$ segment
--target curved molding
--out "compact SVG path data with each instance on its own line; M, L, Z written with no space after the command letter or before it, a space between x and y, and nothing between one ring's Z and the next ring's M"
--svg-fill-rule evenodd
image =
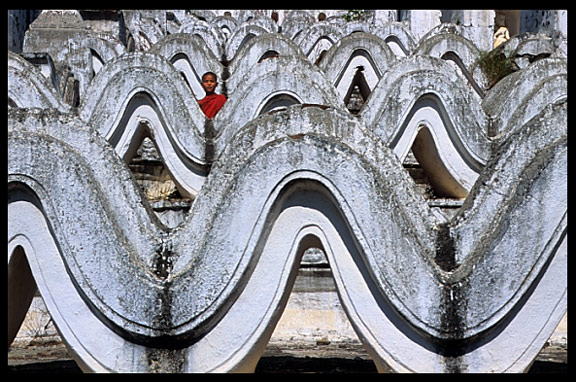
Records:
M17 107L26 108L54 108L64 112L68 111L70 107L62 102L60 97L53 85L47 80L37 68L20 56L8 50L8 90L9 106L11 102Z
M565 60L557 58L547 58L535 62L524 69L511 74L500 81L487 93L481 105L491 118L493 135L508 136L514 131L514 127L521 126L542 110L545 105L567 99L567 68Z
M110 147L76 118L54 114L9 112L9 256L23 247L36 282L63 337L86 369L102 371L251 371L285 305L301 253L308 246L320 243L327 253L347 315L381 370L389 367L398 371L519 371L527 368L566 310L566 102L547 107L508 140L501 143L455 219L447 225L439 224L393 153L356 118L343 111L297 105L280 112L256 118L232 136L195 201L188 220L170 233L154 222L126 168ZM527 325L527 319L542 311L552 312ZM523 250L510 254L510 242L521 243ZM452 255L455 265L446 266ZM492 287L495 276L499 287Z
M81 106L79 113L83 120L98 130L101 135L107 138L123 157L138 147L136 143L129 141L133 137L140 122L145 123L163 152L163 158L179 184L186 190L186 194L194 195L198 191L206 164L204 160L205 142L203 136L205 119L190 88L186 85L183 79L169 63L161 56L148 53L138 53L123 56L107 64L91 83L90 95ZM139 104L133 103L137 94L145 94L147 106L142 105L143 98L139 98ZM193 172L178 170L182 166ZM124 142L118 147L120 141Z
M217 56L214 55L205 42L200 36L183 33L169 34L163 38L150 49L150 52L158 54L164 57L174 65L177 70L183 73L188 83L192 89L196 98L200 99L204 97L205 93L201 86L201 76L208 71L215 72L221 80L224 69Z
M546 37L544 38L540 38L536 35L532 34L522 34L514 36L503 45L503 53L508 57L515 57L530 56L535 57L541 55L549 55L552 57L567 59L567 39L561 31L553 38Z
M439 58L447 52L452 51L459 56L466 69L470 71L479 52L478 47L469 39L460 34L461 27L454 24L442 24L432 30L423 36L413 54L428 55Z
M290 106L296 104L303 104L302 100L295 93L288 91L280 91L271 94L263 100L260 104L257 110L257 115L259 116L263 114L276 111Z
M130 162L145 136L150 136L156 144L161 158L167 168L179 191L182 196L194 198L202 186L208 173L208 166L202 158L189 156L181 146L163 117L161 110L147 92L137 92L130 98L120 122L116 128L106 137L108 141L115 149L118 154L126 163Z
M470 154L469 150L462 141L440 99L435 93L429 93L421 96L414 104L390 143L391 148L402 162L411 149L416 149L413 145L423 128L428 133L420 136L427 141L419 143L423 150L434 150L437 154L440 161L454 180L459 184L461 189L446 190L442 193L459 198L464 198L475 182L484 165L478 158ZM420 160L421 165L427 165L424 161Z
M216 151L218 156L231 137L245 124L257 117L268 100L278 94L286 94L306 104L316 104L344 108L343 102L320 70L312 65L303 56L278 56L280 57L264 60L251 67L247 73L236 73L229 83L238 85L235 87L229 86L228 101L213 120L217 134ZM252 102L245 102L248 98Z
M546 78L539 82L533 88L526 96L521 99L513 113L510 115L510 110L506 109L500 113L498 123L506 123L500 131L495 129L496 138L507 137L514 132L515 126L524 124L543 110L544 106L548 103L560 102L566 100L568 95L567 84L568 86L567 73L559 73L561 74L547 76Z
M389 22L376 27L372 30L372 33L380 37L384 41L385 41L397 57L403 57L411 55L418 43L409 28L401 22Z
M358 66L364 66L364 75L372 91L381 77L396 58L386 43L375 35L363 32L358 32L343 38L334 45L326 54L319 63L320 68L336 88L343 99L347 93L354 76L355 71Z
M473 63L477 48L452 25L439 25L418 43L404 23L340 23L336 17L316 24L310 12L294 11L286 15L282 36L271 19L259 18L255 12L239 12L238 21L216 17L212 12L199 12L209 23L180 11L181 32L163 37L146 52L131 53L82 33L76 46L92 49L81 75L91 76L90 64L97 63L77 109L63 105L56 91L35 67L9 51L8 170L8 343L15 337L36 286L69 350L83 370L109 372L206 372L253 371L286 305L304 250L315 246L325 251L345 313L380 371L417 372L521 372L527 370L567 310L567 89L566 42L557 50L539 39L504 47L532 54L538 51L561 56L535 60L486 91L475 85ZM145 136L150 136L182 194L195 198L183 222L171 230L159 221L126 165ZM438 216L401 164L410 149L444 195L464 201L452 218ZM229 100L213 120L206 120L198 105L200 75L207 69L219 74ZM349 86L348 73L358 65L365 66L372 93L357 116L347 112L340 93ZM169 20L168 28L175 32L177 21Z
M298 46L289 39L281 34L264 33L253 37L242 46L238 50L234 59L230 64L228 68L231 77L227 81L228 88L233 89L237 88L247 74L254 66L260 62L262 57L266 52L271 51L277 52L279 56L297 56L303 54Z
M226 39L230 35L232 31L236 29L240 22L233 17L221 15L222 16L217 16L213 18L210 22L219 28L226 37Z
M446 26L445 29L441 28L439 33L429 33L423 37L414 52L414 54L423 55L441 58L452 61L459 69L462 75L470 85L477 92L480 97L484 97L484 86L487 82L484 75L476 63L480 52L473 42Z
M398 61L381 80L366 102L361 111L362 119L390 146L402 161L407 154L419 130L424 127L431 131L443 163L450 171L452 175L464 189L469 190L489 157L490 143L486 133L487 119L480 105L480 97L459 81L454 68L443 60L423 57L413 57Z
M221 29L215 25L206 21L197 19L194 18L183 23L177 33L197 35L203 40L215 56L220 58L224 55L223 44L226 40L226 37Z
M314 16L307 11L303 10L289 10L286 14L284 20L282 24L282 33L292 40L294 40L303 30L307 28L311 25L316 21Z
M346 35L342 29L338 25L330 24L313 24L294 37L293 40L300 48L311 63L315 62L320 52L315 52L314 48L322 41L327 41L330 47ZM326 50L330 49L326 45Z
M228 39L226 43L226 50L225 50L227 59L231 60L235 59L238 50L242 48L249 40L253 38L260 35L270 33L276 30L271 30L266 27L262 25L253 24L251 19L251 21L244 23L235 29L231 34Z
M125 53L126 51L125 47L119 42L113 42L107 39L99 37L97 34L87 33L84 41L83 42L85 48L94 51L102 61L103 64Z

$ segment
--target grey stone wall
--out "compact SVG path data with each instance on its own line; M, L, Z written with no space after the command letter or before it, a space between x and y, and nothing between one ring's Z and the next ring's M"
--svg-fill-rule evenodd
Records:
M518 35L506 42L496 59L514 61L514 71L493 84L479 67L480 53L490 39L491 13L461 12L458 23L441 23L441 11L403 13L403 21L396 21L394 12L343 13L291 12L246 11L233 13L174 11L90 13L44 10L26 31L22 54L8 52L9 308L9 343L17 332L36 284L57 327L80 366L87 371L135 371L192 372L253 370L285 308L304 252L317 247L325 253L340 300L351 324L380 371L421 372L521 372L527 369L566 312L567 258L567 41L561 31L553 36ZM205 119L198 105L200 75L208 69L217 73L228 102L212 120ZM159 168L158 182L171 181L171 198L153 201L141 174L153 165ZM348 98L355 87L363 93L362 104L347 110ZM142 142L153 142L152 157L142 156ZM426 187L414 182L416 168L421 170ZM181 205L177 218L166 215L166 210Z

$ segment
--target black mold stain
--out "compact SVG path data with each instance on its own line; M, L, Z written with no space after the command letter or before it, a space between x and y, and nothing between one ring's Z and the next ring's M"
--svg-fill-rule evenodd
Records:
M466 353L466 343L463 339L464 335L464 319L467 307L466 300L466 286L462 281L457 283L445 284L443 290L441 316L441 327L443 331L450 334L450 339L442 341L439 350L440 354L444 356L445 372L450 373L461 373L466 371L466 365L460 356Z
M455 254L454 241L450 234L450 230L448 224L441 224L437 233L436 242L436 249L435 260L438 265L443 270L449 272L455 269L458 264L456 263Z
M467 307L467 294L468 286L466 278L451 282L446 281L443 287L440 318L442 331L448 334L449 338L440 341L438 352L444 357L445 372L450 373L461 373L466 371L467 367L461 356L466 353L467 346L464 337L465 320ZM455 244L450 232L450 228L448 224L441 224L437 233L436 240L436 248L435 260L438 266L443 270L447 272L451 272L457 268Z
M172 247L171 242L167 240L163 240L156 251L156 256L154 262L153 271L156 276L163 280L167 278L171 271L173 266L172 251Z
M150 348L146 350L146 359L148 368L151 373L176 373L184 371L185 359L185 353L181 350L161 349Z
M209 171L215 158L214 137L215 139L216 132L214 128L213 121L207 118L206 117L204 127L205 149L205 155L204 159L207 167Z

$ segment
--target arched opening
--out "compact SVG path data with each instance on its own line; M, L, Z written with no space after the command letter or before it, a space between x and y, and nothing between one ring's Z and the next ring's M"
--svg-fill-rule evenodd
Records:
M261 106L256 114L257 116L274 111L284 109L292 105L297 104L301 104L303 101L299 100L295 94L290 94L283 92L284 93L275 94L268 97L268 99L263 102L263 106Z
M465 66L458 54L453 51L446 51L441 57L441 59L445 60L452 63L458 67L458 68L465 77L469 83L480 97L484 98L484 92L481 88L476 82L472 75Z
M148 93L140 92L134 95L128 103L119 125L107 139L131 170L138 185L158 217L168 228L173 228L183 222L195 196L184 182L173 173L181 170L173 168L177 166L186 167L186 172L197 170L191 162L175 153L183 163L173 160L169 164L170 155L165 153L169 148L161 146L162 139L166 140L171 138L163 135L163 121L154 101Z
M339 298L334 278L320 239L314 235L306 235L299 244L301 259L297 275L295 279L286 305L280 318L256 367L255 372L280 372L286 370L304 372L361 372L376 373L377 369L351 324Z
M174 66L181 74L184 78L186 82L193 92L195 96L199 99L203 98L205 94L204 90L201 85L201 77L191 63L188 56L183 53L177 53L169 60Z
M7 285L8 289L7 293L8 303L8 345L10 345L16 336L29 308L37 289L24 249L18 245L13 251L8 263L8 280Z
M231 28L227 25L222 25L220 28L224 35L227 41L231 33Z
M404 120L391 142L390 146L414 178L414 172L418 171L428 179L425 183L429 186L429 192L424 193L427 199L436 199L440 198L461 199L465 197L475 182L484 165L460 137L443 104L442 100L434 93L427 93L418 98ZM410 160L408 153L412 152Z
M324 35L317 40L307 54L308 59L312 63L318 64L324 56L324 53L330 49L335 43L329 38Z
M176 183L160 157L156 145L148 134L141 139L140 146L137 148L128 165L141 189L146 197L157 217L169 228L174 228L184 221L187 214L191 207L192 199L187 197L182 196Z
M348 110L353 114L358 114L371 92L370 87L363 73L365 68L362 66L358 66L355 73L347 93L344 98L344 102Z
M364 103L367 99L371 92L378 82L381 76L380 72L369 52L364 49L356 49L350 56L337 78L335 82L335 86L337 90L343 97L344 102L351 113L357 114Z
M258 63L260 63L265 60L268 59L275 58L279 57L279 53L277 51L273 50L268 50L259 58Z
M412 164L411 176L415 179L416 183L421 185L420 189L428 199L447 198L452 198L461 199L467 197L467 192L450 173L443 162L438 152L438 149L432 134L428 127L424 126L420 126L411 148L411 151L416 162ZM414 170L420 168L421 170L417 176L418 172Z
M99 56L97 52L92 49L90 49L90 51L92 59L92 68L93 72L92 73L92 77L94 77L101 70L104 65L104 60Z
M295 362L295 367L303 371L334 370L330 365L330 358L340 360L347 356L357 360L351 371L371 371L382 370L382 364L377 366L370 348L364 341L362 324L358 327L359 321L350 298L352 282L348 282L349 271L354 273L353 280L361 285L371 280L369 273L362 265L363 261L358 242L350 230L350 223L339 207L339 198L332 189L317 179L303 178L298 174L283 182L274 207L266 217L273 225L262 238L263 242L258 264L244 292L257 293L257 298L263 300L275 295L273 311L258 341L258 352L253 351L246 358L258 373L282 369L274 369L275 357L288 358L288 362ZM254 285L267 285L271 290L264 291ZM315 360L305 365L297 361L302 359Z
M404 45L397 36L393 35L391 35L387 37L386 36L385 41L388 45L394 54L398 57L404 57L408 55L409 53L405 46Z
M248 33L243 39L239 45L238 46L236 50L237 53L246 43L247 43L256 36L254 33Z
M126 164L130 163L145 137L150 137L155 143L163 163L170 173L181 195L185 197L194 198L202 186L205 178L209 171L209 167L200 156L204 153L195 156L183 151L177 142L177 138L173 137L164 118L163 110L153 95L143 90L134 92L127 102L121 118L115 127L109 130L105 138L113 147Z

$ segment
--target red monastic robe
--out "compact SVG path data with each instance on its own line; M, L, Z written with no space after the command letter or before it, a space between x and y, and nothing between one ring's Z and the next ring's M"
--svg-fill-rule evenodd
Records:
M208 95L202 99L198 101L201 108L204 113L208 118L212 119L222 107L226 101L226 96L222 94L218 94L214 93L215 94Z

